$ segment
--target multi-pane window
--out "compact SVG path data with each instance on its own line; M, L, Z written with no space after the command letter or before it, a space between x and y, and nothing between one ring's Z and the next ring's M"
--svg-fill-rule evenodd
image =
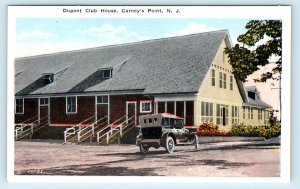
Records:
M108 96L107 95L103 95L101 96L97 96L97 104L108 104Z
M248 119L250 119L250 107L248 105L247 109L248 113Z
M239 123L239 107L237 106L232 106L232 113L231 111L232 115L232 124L237 123Z
M15 99L15 113L18 114L23 114L24 112L24 99Z
M143 113L150 113L151 111L151 101L141 101L140 104L140 112Z
M252 120L253 118L253 112L254 108L251 107L251 113L250 114Z
M212 78L212 86L215 86L215 70L213 69L211 70Z
M49 99L47 98L40 98L40 106L47 106L49 103Z
M226 73L219 72L219 87L222 88L226 89Z
M264 124L268 124L269 120L269 112L265 110L264 113Z
M261 120L262 120L262 109L258 109L258 119Z
M76 96L74 97L66 97L66 113L77 113L77 98Z
M213 122L213 103L207 102L201 102L201 122Z
M246 107L244 106L242 107L243 111L243 118L245 121L246 117Z
M226 73L223 73L223 88L226 89Z
M112 69L105 69L107 70L103 70L103 78L106 79L112 78L112 73L113 75Z
M233 77L234 76L230 75L230 90L233 90Z
M228 114L228 105L220 104L216 104L216 111L217 125L222 125L224 126L228 124L228 119L229 121Z
M219 87L222 88L223 88L223 78L222 80L223 73L221 72L219 72Z

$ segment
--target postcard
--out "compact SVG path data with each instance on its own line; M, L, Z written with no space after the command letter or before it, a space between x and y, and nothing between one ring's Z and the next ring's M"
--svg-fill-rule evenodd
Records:
M7 174L9 182L113 182L117 176L119 182L193 182L290 182L290 108L291 28L291 6L8 6L8 100L7 119L8 153Z

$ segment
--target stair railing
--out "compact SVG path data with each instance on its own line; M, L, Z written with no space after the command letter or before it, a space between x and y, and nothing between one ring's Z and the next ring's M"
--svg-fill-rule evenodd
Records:
M67 128L64 132L64 143L66 143L69 136L75 135L77 132L81 130L81 124L82 124L87 121L95 117L94 116L94 115L90 117L75 125L70 128Z
M23 122L22 124L16 124L15 133L15 140L18 140L27 136L30 134L32 135L34 133L34 129L41 125L41 121L43 124L48 122L48 118L48 114L40 119L40 123L38 123L38 120L33 121L35 122L27 123ZM26 120L26 122L29 120L33 120L32 119L31 117L30 119ZM43 120L45 119L45 121L43 121L41 120ZM47 125L46 123L45 125Z
M105 127L99 131L97 133L97 142L99 143L101 138L102 138L107 135L108 132L112 132L111 131L112 126L119 122L121 120L125 118L126 118L127 115L125 115L121 117L115 121L113 123L109 124ZM100 133L104 133L102 132L105 131L109 128L111 129L107 132L106 132L100 136Z
M123 133L125 130L127 128L134 123L135 123L135 115L131 117L122 122L123 123L118 124L116 128L119 128L117 132L113 133L109 131L106 134L106 144L109 144L110 139L114 137L119 134L120 134L121 138L123 135Z
M81 138L87 135L90 135L91 133L91 136L94 136L94 132L97 128L101 126L106 122L109 120L107 120L108 116L109 115L107 115L103 117L94 122L92 127L86 127L82 129L77 133L78 135L78 142L81 142ZM97 125L98 123L98 126L95 127L95 125Z

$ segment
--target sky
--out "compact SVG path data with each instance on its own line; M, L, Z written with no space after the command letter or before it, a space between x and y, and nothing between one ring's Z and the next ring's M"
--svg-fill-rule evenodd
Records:
M244 19L193 19L189 18L187 19L171 18L167 19L157 18L104 18L18 18L16 21L16 40L15 57L20 57L51 53L65 51L96 47L108 45L125 43L160 38L184 35L219 30L228 30L233 44L237 43L237 37L246 32L245 25L250 20ZM279 109L279 99L278 82L274 81L269 81L266 83L254 83L253 79L258 77L262 73L258 71L248 78L248 82L245 83L246 87L256 85L260 93L262 99L274 107L274 109ZM265 67L262 71L270 69Z
M146 40L150 39L177 36L203 32L227 29L229 32L234 43L236 42L236 37L247 30L244 27L249 20L225 19L227 20L219 19L220 20L212 19L157 19L144 19L140 18L132 19L122 19L76 18L18 18L16 24L16 48L15 57L20 57L70 50L80 49L115 44Z

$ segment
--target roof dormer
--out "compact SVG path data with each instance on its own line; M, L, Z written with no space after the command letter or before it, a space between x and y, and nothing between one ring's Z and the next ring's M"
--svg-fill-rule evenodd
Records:
M43 73L43 78L44 82L46 85L54 82L54 74L52 73L45 73L44 75Z
M113 69L112 68L108 68L106 69L102 69L102 78L106 80L107 79L108 79L112 78L113 74Z

